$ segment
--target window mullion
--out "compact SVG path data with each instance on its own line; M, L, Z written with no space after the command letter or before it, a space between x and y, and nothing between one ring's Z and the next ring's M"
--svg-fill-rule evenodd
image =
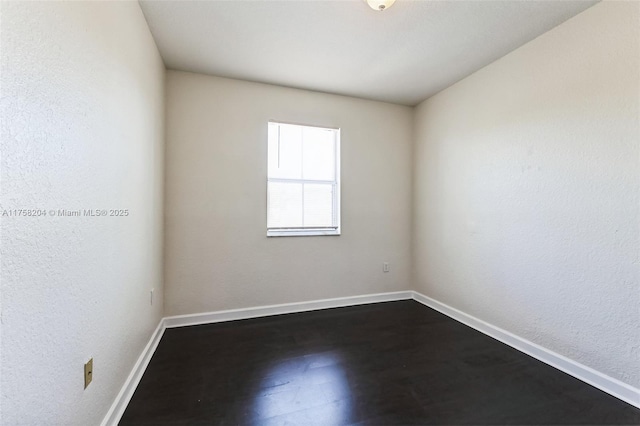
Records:
M302 217L302 226L304 229L305 225L305 185L306 184L302 183L302 209L301 213Z
M278 141L277 164L278 170L280 167L281 149L281 126L278 125L277 130L278 128Z
M337 184L337 181L325 180L302 179L275 178L268 178L268 182L287 183L293 183L316 184L329 184L333 185Z

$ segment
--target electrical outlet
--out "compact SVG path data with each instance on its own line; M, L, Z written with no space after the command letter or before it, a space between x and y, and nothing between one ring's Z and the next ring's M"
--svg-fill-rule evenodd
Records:
M383 265L383 272L388 272L390 271L390 267L388 262L384 262Z
M84 388L86 389L91 382L92 381L93 371L93 358L92 358L85 364L84 365Z

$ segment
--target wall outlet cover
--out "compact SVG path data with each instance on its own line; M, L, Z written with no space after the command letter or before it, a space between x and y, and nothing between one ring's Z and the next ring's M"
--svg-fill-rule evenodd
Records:
M88 362L84 364L84 388L86 389L91 382L92 381L93 371L93 358L91 358Z

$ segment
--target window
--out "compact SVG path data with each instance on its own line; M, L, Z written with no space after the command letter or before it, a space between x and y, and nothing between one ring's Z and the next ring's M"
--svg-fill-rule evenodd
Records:
M269 122L268 127L267 231L268 236L340 235L340 163L339 159L340 145L340 133L338 129L298 125L275 122Z

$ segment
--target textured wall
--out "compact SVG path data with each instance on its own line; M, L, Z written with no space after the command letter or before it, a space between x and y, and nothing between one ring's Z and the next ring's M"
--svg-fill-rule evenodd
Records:
M0 209L129 209L129 217L0 217L2 233L1 247L2 339L1 370L3 425L91 425L100 423L162 315L162 235L163 109L164 68L137 2L1 2L1 187ZM92 355L94 359L94 382L83 391L83 365ZM156 288L156 303L151 307L149 289Z
M634 386L640 386L640 283L638 255L640 251L640 147L640 51L639 2L602 2L428 100L417 108L415 122L414 264L416 288L427 295Z
M396 105L181 72L169 71L167 77L167 138L165 262L166 292L166 315L183 314L408 289L410 285L410 165L412 109ZM342 200L342 236L266 238L266 173L267 123L269 119L341 128ZM383 261L390 261L392 272L382 273Z

